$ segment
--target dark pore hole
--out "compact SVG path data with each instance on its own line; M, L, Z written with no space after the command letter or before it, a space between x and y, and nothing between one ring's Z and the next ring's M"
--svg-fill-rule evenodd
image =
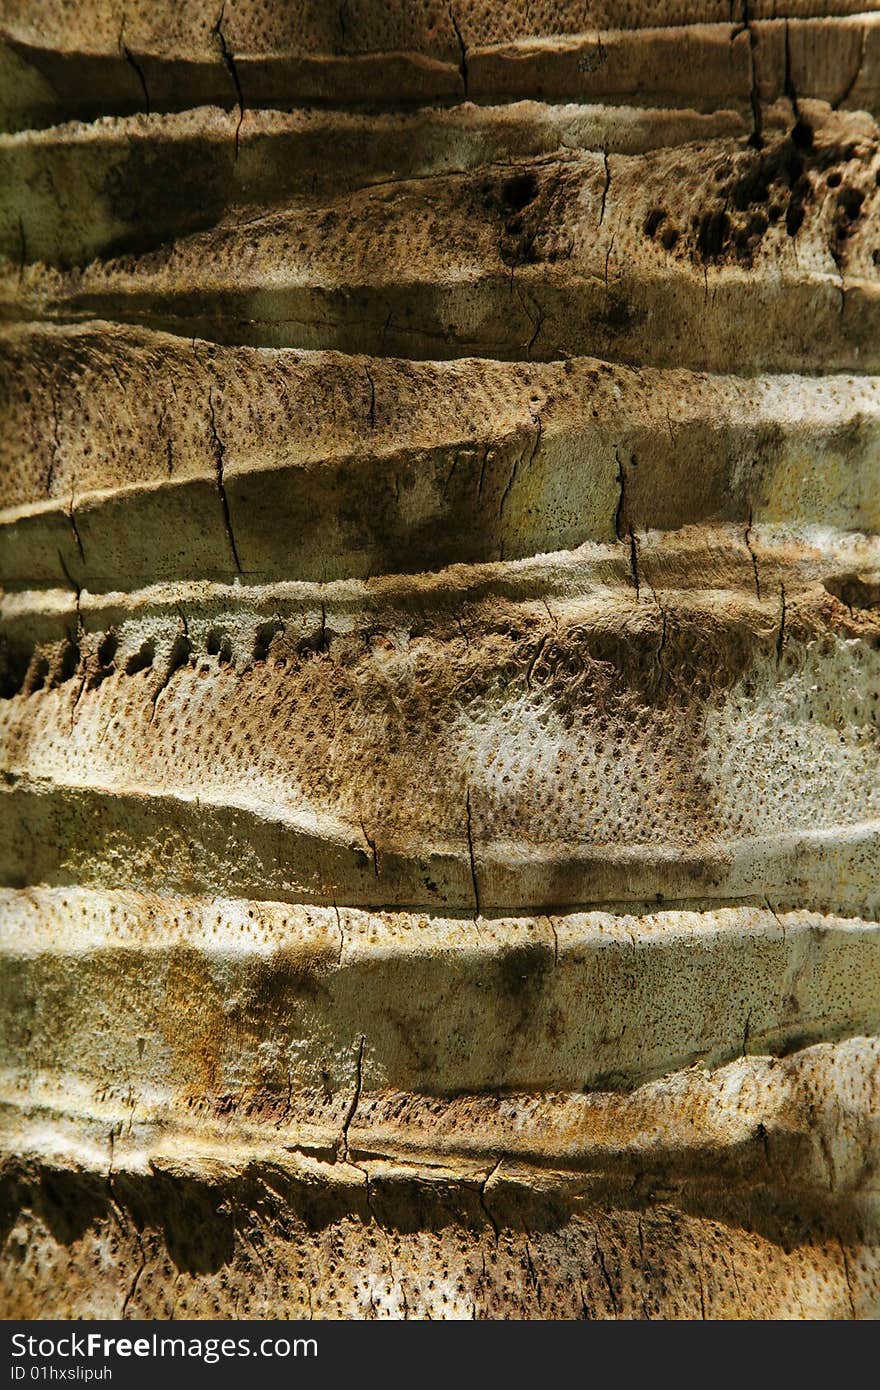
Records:
M26 694L31 694L43 689L47 685L50 669L50 662L46 653L36 650L29 667L23 688Z
M216 656L221 664L231 662L232 652L231 641L229 635L218 629L212 629L207 636L206 649L209 655Z
M864 194L858 189L846 186L841 189L837 202L848 218L855 220L860 214L864 199Z
M794 145L802 149L808 149L812 148L814 141L814 132L812 126L805 120L799 119L793 128L791 134L791 138Z
M61 648L55 679L58 684L62 684L73 677L79 664L80 652L78 644L73 639L66 639Z
M717 209L704 215L700 222L697 240L700 253L704 259L717 259L721 254L730 232L730 220L724 209Z
M511 177L502 184L502 197L506 205L514 211L520 211L533 201L538 191L538 181L533 173L523 173Z
M273 620L262 624L258 627L254 644L253 653L254 661L263 661L267 658L272 641L278 633L283 632L283 624L277 620Z
M12 698L20 691L24 683L33 654L33 646L8 641L0 638L0 698Z
M111 665L118 649L118 638L115 631L109 630L102 638L98 647L98 658L102 666L106 667Z
M151 641L145 641L137 651L128 660L125 667L126 674L133 675L151 667L155 656L155 650Z

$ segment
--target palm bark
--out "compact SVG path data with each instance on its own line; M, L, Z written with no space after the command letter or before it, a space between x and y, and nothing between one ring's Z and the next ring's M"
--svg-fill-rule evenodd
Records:
M286 5L40 4L0 4L0 305L0 622L3 1212L0 1302L5 1317L866 1317L878 1314L877 1151L880 930L877 923L880 432L880 18L845 0L676 0L584 6L560 0L539 22L520 3Z

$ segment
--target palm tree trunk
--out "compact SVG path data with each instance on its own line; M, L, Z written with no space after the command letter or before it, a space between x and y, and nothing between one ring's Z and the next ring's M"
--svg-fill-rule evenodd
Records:
M0 744L0 1096L4 1117L0 1308L6 1317L622 1318L869 1317L880 1311L876 1182L880 947L877 904L880 437L880 19L843 0L744 3L657 0L647 27L625 1L555 6L556 28L535 30L522 3L317 6L191 6L88 0L76 7L4 5L0 14L1 135Z

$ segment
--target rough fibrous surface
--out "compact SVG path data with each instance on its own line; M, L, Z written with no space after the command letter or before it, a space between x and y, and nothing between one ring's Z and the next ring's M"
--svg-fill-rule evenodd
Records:
M282 3L278 0L1 0L0 11L0 903L1 1312L7 1317L862 1318L880 1314L880 926L878 920L880 637L880 13L864 0L611 0Z

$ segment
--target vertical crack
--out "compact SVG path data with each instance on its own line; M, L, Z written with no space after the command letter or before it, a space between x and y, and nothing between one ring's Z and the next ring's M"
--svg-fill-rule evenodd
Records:
M554 943L554 966L557 966L559 961L559 942L557 930L554 922L551 916L545 913L543 916L552 934Z
M526 356L530 357L535 344L540 334L544 324L546 316L542 310L538 308L534 329L526 345Z
M335 901L333 901L333 909L335 914L336 924L339 934L339 950L336 963L338 967L341 967L345 944L345 937L339 909Z
M52 414L52 447L46 475L45 490L47 498L51 497L61 449L58 399L54 383L49 382L48 391Z
M699 1259L699 1287L700 1297L701 1319L706 1322L705 1279L705 1270L702 1245L698 1241L697 1246L697 1251Z
M625 474L618 447L614 448L615 458L617 465L617 479L619 486L619 492L614 522L617 539L621 541L625 538L627 521L626 520L626 507Z
M790 31L788 20L784 20L784 73L783 90L790 102L796 122L800 116L797 97L793 82L791 66Z
M786 597L784 584L780 584L781 610L779 627L776 642L776 657L778 663L781 659L785 636L786 610Z
M527 669L526 678L526 682L527 688L531 689L533 677L535 669L551 639L551 633L545 633L539 642Z
M134 1235L139 1255L139 1262L123 1300L119 1316L120 1320L125 1320L128 1308L135 1295L140 1280L146 1267L147 1259L142 1237L138 1229L134 1225ZM107 1184L111 1205L121 1231L125 1232L128 1224L114 1190L114 1164L115 1130L111 1128L109 1136L109 1157L107 1177Z
M655 663L660 673L664 673L664 665L663 654L667 643L668 631L668 621L666 608L660 601L655 586L650 585L652 596L661 616L661 626L660 639L654 657Z
M367 833L363 817L360 817L360 824L363 836L366 843L369 848L372 858L375 876L379 878L379 862L376 842Z
M745 545L750 556L753 570L756 597L760 602L761 596L761 592L757 557L751 545L751 539L753 523L753 512L751 506L749 509L748 519L744 534L744 539Z
M514 459L513 464L507 482L500 498L499 511L499 523L503 522L504 512L507 501L517 476L521 455L518 454ZM504 556L504 542L502 537L500 544L499 558L503 560Z
M82 563L85 564L85 558L83 545L76 521L74 510L74 500L72 492L67 510L67 515Z
M487 1188L492 1179L500 1168L502 1160L499 1158L493 1167L480 1184L479 1194L481 1207L494 1233L496 1241L500 1238L500 1230L498 1224L488 1205Z
M615 1318L619 1317L619 1310L616 1293L606 1265L604 1254L599 1242L598 1232L594 1236L596 1252L598 1261L609 1296L613 1312Z
M150 100L144 71L124 41L124 19L120 27L118 43L119 49L124 59L132 68L138 80L143 96L145 114L150 115Z
M365 373L369 387L369 398L368 417L369 425L371 430L375 428L376 420L376 393L374 380L369 370L365 367Z
M81 607L81 600L82 586L74 579L69 570L63 555L58 551L60 566L75 596L75 606L78 636L81 636L83 629L83 623Z
M469 101L469 84L467 50L455 13L450 4L449 11L449 16L459 48L459 69L461 77L463 90L463 97L465 101Z
M349 1129L354 1117L360 1100L362 1085L363 1058L365 1046L365 1035L361 1034L359 1042L359 1047L356 1062L356 1074L354 1090L349 1106L343 1121L342 1131L343 1155L347 1162L349 1157L348 1138Z
M855 69L844 90L841 94L831 105L833 110L837 110L851 97L865 64L867 53L867 28L863 25L861 29L860 44L860 49Z
M535 1290L539 1311L542 1307L542 1296L540 1284L534 1264L528 1239L525 1240L525 1250L528 1275L531 1282Z
M192 652L192 644L189 638L185 618L182 617L180 630L173 642L164 674L161 678L153 696L150 723L154 719L159 698L167 687L175 673L188 662Z
M18 279L20 287L24 278L27 261L27 243L24 223L20 212L17 217L19 241L19 256Z
M786 938L786 928L785 924L778 914L776 910L772 905L768 897L765 894L764 901L767 909L771 914L779 927L784 941Z
M444 483L442 496L445 501L448 497L448 493L451 482L457 470L460 459L460 451L456 450L453 456L453 460ZM399 493L396 475L395 476L396 493Z
M609 285L609 269L610 259L613 252L615 238L612 233L606 252L604 266L604 283L607 292ZM603 213L604 216L604 208Z
M216 481L221 503L225 527L236 570L241 574L242 570L234 537L229 506L223 476L224 469L225 447L221 439L217 428L212 387L208 394L208 401L211 433L215 456L216 474Z
M222 27L225 13L225 0L223 0L218 18L213 28L212 32L217 41L222 60L229 74L235 90L239 112L239 116L234 137L234 158L238 158L240 143L240 134L245 112L245 105L241 86L234 58L227 45Z
M520 463L524 458L524 454L518 454L515 458L508 480L501 497L499 507L499 524L503 519L505 507L517 477ZM529 413L536 430L535 437L531 450L525 464L527 468L531 466L539 450L543 431L542 421L539 413L535 413L530 409ZM504 560L504 543L502 535L499 558Z
M87 667L82 658L82 650L84 634L84 623L81 602L82 587L71 575L63 555L59 549L58 554L60 566L75 596L76 630L75 644L77 653L77 664L82 666L82 673L78 688L73 700L70 717L70 731L73 731L78 703L85 689L88 671Z
M842 1259L847 1288L848 1298L852 1320L857 1320L857 1314L853 1292L851 1273L848 1255L846 1248L841 1237L837 1237Z
M481 907L477 871L474 848L472 823L471 794L469 786L466 791L466 832L475 909L475 917L481 916Z
M636 538L628 516L626 492L626 477L625 468L620 457L619 448L615 446L615 457L618 467L617 480L619 484L619 494L615 517L615 531L619 542L628 542L631 577L636 591L637 602L640 596L640 580L638 564L638 550Z
M484 483L486 469L489 455L490 447L488 442L484 448L482 456L480 472L478 484L478 497L481 497Z
M630 567L638 602L640 595L640 582L638 564L638 552L636 538L631 528L629 534L629 545Z
M146 1267L146 1255L140 1233L135 1230L135 1235L139 1250L140 1261L128 1290L125 1295L120 1313L120 1320L125 1320L128 1307L135 1295L141 1277Z
M606 210L606 203L611 181L611 174L609 160L607 150L603 150L603 161L605 178L601 198L600 214L598 224L600 228L603 223ZM607 284L607 257L606 259L606 286Z
M743 0L743 5L741 26L734 31L734 38L744 31L748 34L750 59L750 101L753 123L753 133L749 141L753 148L761 149L764 143L762 133L763 119L757 74L756 53L758 40L752 25L752 18L749 0Z

